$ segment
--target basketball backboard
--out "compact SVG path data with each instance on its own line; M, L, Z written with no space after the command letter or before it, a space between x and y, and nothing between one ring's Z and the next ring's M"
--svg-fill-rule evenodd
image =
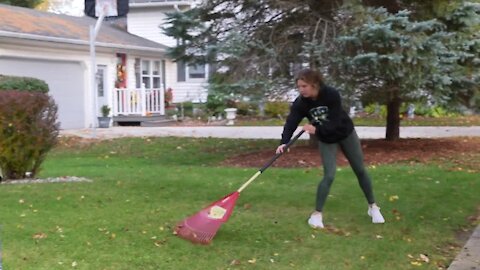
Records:
M103 10L105 17L113 17L118 16L117 1L118 0L96 0L95 7L95 13L96 17L99 17L102 11Z
M124 17L126 16L129 10L129 0L115 0L111 1L106 1L106 2L110 2L108 5L106 13L105 12L107 18ZM102 5L105 1L93 0L84 0L85 7L84 11L87 16L95 18L98 18L102 9ZM114 12L117 11L117 13Z

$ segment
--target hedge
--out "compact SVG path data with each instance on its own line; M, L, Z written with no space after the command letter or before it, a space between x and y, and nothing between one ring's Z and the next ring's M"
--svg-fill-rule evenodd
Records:
M44 81L39 79L27 77L23 77L9 76L0 75L0 90L14 90L32 92L38 92L46 94L49 90L48 84Z

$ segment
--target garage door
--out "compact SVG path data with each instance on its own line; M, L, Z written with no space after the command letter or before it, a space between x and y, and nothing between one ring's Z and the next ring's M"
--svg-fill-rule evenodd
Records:
M58 114L62 129L84 128L85 123L84 96L84 70L79 62L48 61L44 60L13 58L2 58L0 60L0 74L7 75L33 77L43 80L49 85L50 93L55 100L59 108Z

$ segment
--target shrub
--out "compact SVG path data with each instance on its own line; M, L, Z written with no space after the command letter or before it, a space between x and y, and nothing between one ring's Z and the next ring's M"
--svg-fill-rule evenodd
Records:
M57 140L59 127L57 120L57 107L51 97L42 93L19 91L0 91L0 165L3 175L7 179L18 179L27 177L27 172L31 172L31 177L35 177L39 170L41 164L45 158L47 153L55 144Z
M177 106L178 111L181 113L182 106L183 106L183 110L184 116L193 117L193 103L189 101L187 102L179 103Z
M225 101L222 95L209 94L207 98L207 100L206 107L208 112L215 115L223 113L223 112L226 107Z
M373 103L375 104L370 104L364 108L364 110L367 114L372 115L381 116L379 117L385 118L387 115L387 109L386 105L380 105Z
M14 90L32 92L48 93L49 89L48 85L44 81L34 78L24 77L6 76L0 75L0 90Z
M258 106L257 106L254 104L246 102L238 102L236 105L238 115L247 116L252 116L258 114Z
M290 106L289 103L285 102L267 102L265 105L265 113L267 116L275 118L278 117L282 118L288 115Z

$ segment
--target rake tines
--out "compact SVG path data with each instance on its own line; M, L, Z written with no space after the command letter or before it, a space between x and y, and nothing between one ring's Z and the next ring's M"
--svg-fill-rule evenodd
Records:
M235 192L230 194L193 215L178 223L174 230L174 234L193 243L200 244L210 244L222 224L227 221L233 211L235 204L240 192Z

